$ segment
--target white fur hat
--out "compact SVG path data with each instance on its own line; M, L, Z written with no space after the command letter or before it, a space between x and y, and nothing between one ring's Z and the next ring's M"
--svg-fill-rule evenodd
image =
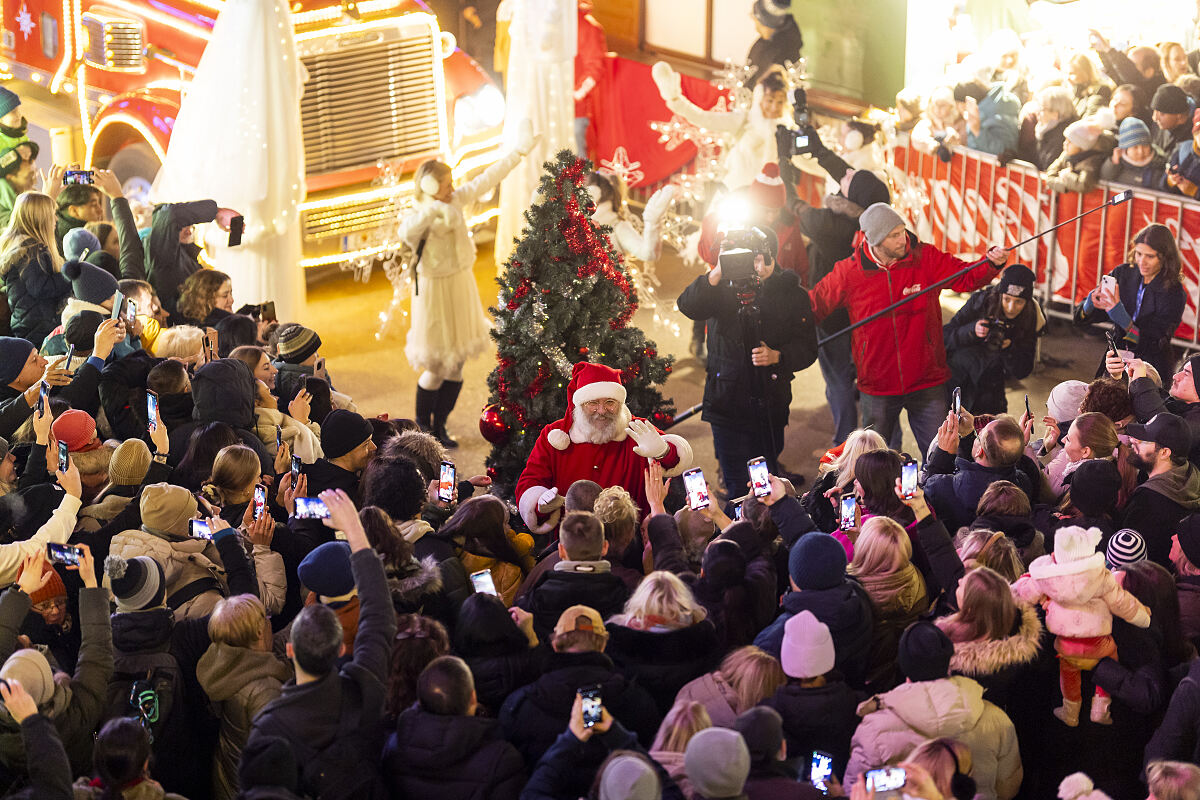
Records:
M1096 554L1096 549L1102 537L1102 532L1096 527L1085 529L1078 526L1069 526L1060 529L1056 532L1054 542L1054 558L1056 563L1063 564L1088 558Z

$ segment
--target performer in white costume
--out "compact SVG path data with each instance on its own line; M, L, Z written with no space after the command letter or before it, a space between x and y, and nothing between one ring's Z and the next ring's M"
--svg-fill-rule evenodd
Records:
M596 205L591 217L596 224L609 226L613 229L608 235L615 249L627 258L633 258L649 264L657 261L661 251L662 223L663 217L675 194L676 188L671 185L665 186L656 191L646 204L641 222L642 231L635 224L635 219L625 204L624 188L618 176L607 170L598 170L590 173L587 184L587 191Z
M414 175L416 204L402 217L399 235L417 259L410 326L404 352L413 368L419 371L415 418L424 429L432 431L445 447L457 447L444 426L462 388L462 370L466 360L490 348L490 324L483 312L474 276L475 247L462 210L493 189L537 145L529 120L518 124L515 147L477 177L455 189L450 166L434 159L421 163Z
M518 121L528 119L542 139L527 158L502 181L494 252L497 264L503 263L512 251L514 238L519 236L524 225L523 214L537 190L545 162L552 160L559 149L574 149L574 61L577 43L577 0L504 0L500 14L511 14L509 60L506 76L506 116L503 135L507 146L515 145Z
M175 122L166 159L155 180L152 196L155 203L215 199L221 206L238 209L246 218L242 245L229 249L224 233L215 231L209 244L215 266L231 276L235 298L251 304L274 299L279 320L298 320L304 312L304 276L300 264L301 252L299 206L305 195L300 106L305 72L297 56L289 7L285 0L225 0L192 82L186 87L180 112Z

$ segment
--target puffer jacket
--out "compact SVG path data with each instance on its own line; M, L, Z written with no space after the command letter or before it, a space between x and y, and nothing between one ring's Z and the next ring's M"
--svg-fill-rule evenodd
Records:
M645 687L655 700L660 717L665 716L674 703L676 694L684 684L713 668L721 650L716 630L711 621L703 617L703 609L698 609L699 619L683 627L671 628L656 626L644 630L631 627L619 616L608 623L609 643L605 651L626 676Z
M846 775L854 776L882 765L899 763L925 740L943 737L957 739L968 746L972 755L972 775L977 783L977 800L1008 800L1016 795L1022 781L1023 773L1015 730L1009 718L995 705L983 699L984 690L980 684L966 677L955 676L944 679L906 683L884 694L873 697L859 706L858 713L863 718L853 736Z
M254 717L272 700L279 696L282 685L293 677L292 665L280 661L270 652L213 642L197 664L197 678L216 710L221 722L218 751L213 764L214 797L224 800L234 797L238 791L237 770L241 752L248 738Z
M1018 579L1012 588L1014 597L1019 601L1030 605L1043 603L1046 599L1046 626L1054 635L1076 638L1111 636L1114 614L1141 628L1149 627L1150 611L1119 584L1105 565L1105 555L1097 552L1083 559L1057 564L1053 553L1034 560L1027 574Z
M280 425L283 439L292 454L300 457L303 463L310 464L325 456L320 444L320 426L314 422L303 425L292 417L274 408L256 406L254 410L255 425L253 430L273 458L276 453L275 427Z
M1032 606L1020 606L1014 630L1002 639L962 641L955 642L951 663L951 673L972 678L984 687L986 699L1007 712L1014 687L1022 676L1026 675L1039 654L1044 629L1036 611ZM952 627L952 618L943 617L935 620L935 624L948 632Z
M852 332L852 354L857 371L859 388L866 394L884 396L906 394L945 383L950 375L941 333L942 315L938 292L931 292ZM865 241L859 244L851 256L838 262L831 273L821 280L810 292L814 314L819 323L838 308L847 308L852 322L862 319L905 297L948 278L969 264L924 243L908 232L909 249L904 258L887 268L880 267L871 257ZM971 292L990 282L997 272L992 262L985 262L944 287L955 291Z
M849 759L851 739L859 720L856 709L865 697L863 693L852 690L836 672L827 674L825 685L805 688L799 680L791 680L761 704L770 707L780 713L788 754L808 754L815 750L827 752L834 757L834 774L841 775Z
M523 562L519 565L490 556L469 552L464 549L457 555L467 573L471 574L485 569L490 570L496 589L507 608L514 604L516 594L525 577L535 564L531 554L534 544L532 536L506 529L505 533L510 544Z
M176 619L199 618L211 614L218 601L228 594L225 569L215 544L210 540L193 539L164 532L151 532L144 529L123 531L112 538L109 552L127 560L141 555L150 556L163 566L166 583L165 592L168 604L174 609ZM202 581L188 592L203 588L199 593L183 602L171 603L177 592ZM109 580L106 574L104 584L108 588Z
M700 676L685 684L676 695L676 702L697 702L705 707L714 727L732 727L739 713L738 707L739 703L736 691L720 671L716 670Z
M71 284L64 275L54 270L50 252L42 245L38 244L30 248L23 259L13 264L3 276L2 282L11 313L11 336L27 339L38 348L58 323L59 310L71 295Z

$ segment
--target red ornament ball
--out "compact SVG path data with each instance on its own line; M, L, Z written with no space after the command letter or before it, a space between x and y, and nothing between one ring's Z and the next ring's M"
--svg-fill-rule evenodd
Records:
M479 422L481 435L491 444L500 444L507 439L511 431L511 427L504 419L502 415L504 408L501 404L490 404L483 409Z
M661 411L652 412L651 420L658 429L665 430L674 424L674 415Z
M488 466L486 469L486 473L489 478L494 482L497 480L498 472L495 466Z
M584 346L583 346L578 349L579 354L583 355L587 355L590 351L588 347Z

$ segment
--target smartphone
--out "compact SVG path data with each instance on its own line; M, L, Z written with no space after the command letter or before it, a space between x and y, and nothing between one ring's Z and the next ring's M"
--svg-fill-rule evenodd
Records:
M884 791L893 791L904 787L906 783L906 771L900 767L889 766L877 769L869 770L865 773L866 786L867 790Z
M809 777L812 785L824 794L829 794L828 780L833 776L832 755L822 751L814 750L811 756Z
M578 689L582 702L582 715L585 728L591 728L602 720L603 705L600 685Z
M696 510L707 508L710 504L706 482L701 468L688 469L683 475L684 484L690 510Z
M125 297L123 293L118 290L115 294L113 305L110 318L114 320L120 320L123 309Z
M918 463L911 459L902 465L901 487L904 499L910 499L914 497L917 488L918 476Z
M488 594L499 597L499 594L494 584L490 569L485 569L470 574L471 582L475 593L481 593Z
M952 394L952 408L955 415L960 415L962 407L961 404L961 387L955 387Z
M768 478L768 466L764 457L760 456L747 461L753 496L761 498L769 495L771 490L770 484Z
M90 185L94 184L95 175L94 171L88 170L66 170L63 175L63 186L74 185Z
M1119 295L1119 290L1117 281L1112 275L1106 275L1101 278L1100 283L1102 290L1115 298Z
M244 216L238 215L231 219L229 227L228 246L232 248L241 244L244 231Z
M146 395L148 426L148 430L153 433L157 431L158 425L158 396L153 390L147 390Z
M138 308L136 301L130 299L126 301L126 310L127 308L126 320L132 321L137 316Z
M283 448L283 443L282 430L281 426L277 425L275 427L275 439L277 448L277 452Z
M75 347L72 343L68 348L66 355L66 359L64 363L64 369L70 372L71 365L73 358Z
M260 518L265 510L267 501L266 490L262 484L258 484L255 489L254 496L254 519L256 520Z
M301 472L302 462L300 457L294 454L291 458L291 484L293 488L295 487Z
M263 321L277 321L275 301L264 301L260 307L260 319Z
M856 514L856 499L854 494L841 497L840 504L841 509L839 527L840 530L849 530L855 528L856 524L855 516Z
M1025 404L1025 409L1027 417L1031 420L1033 419L1028 394L1025 394L1024 402Z
M743 502L736 502L733 507L733 517L734 521L741 521L743 518Z
M197 539L212 540L212 533L208 522L200 519L191 519L189 522L189 537Z
M58 441L58 471L65 473L69 467L69 444L65 441Z
M318 357L314 363L313 372L314 376L319 376L323 375L325 368L325 357Z
M213 351L210 337L206 332L203 336L203 344L205 361L206 363L213 360Z
M48 400L49 386L44 380L40 385L39 394L35 406L35 413L39 416L46 412Z
M47 543L46 548L46 555L50 563L79 566L82 551L80 548L67 544L51 543Z
M1120 357L1120 352L1116 341L1112 331L1105 331L1105 336L1109 346L1109 350L1115 357Z
M295 497L295 517L298 519L322 519L329 518L330 514L328 509L324 502L318 498L304 497Z
M438 491L438 499L448 503L453 501L456 482L456 469L454 463L447 461L441 461Z

